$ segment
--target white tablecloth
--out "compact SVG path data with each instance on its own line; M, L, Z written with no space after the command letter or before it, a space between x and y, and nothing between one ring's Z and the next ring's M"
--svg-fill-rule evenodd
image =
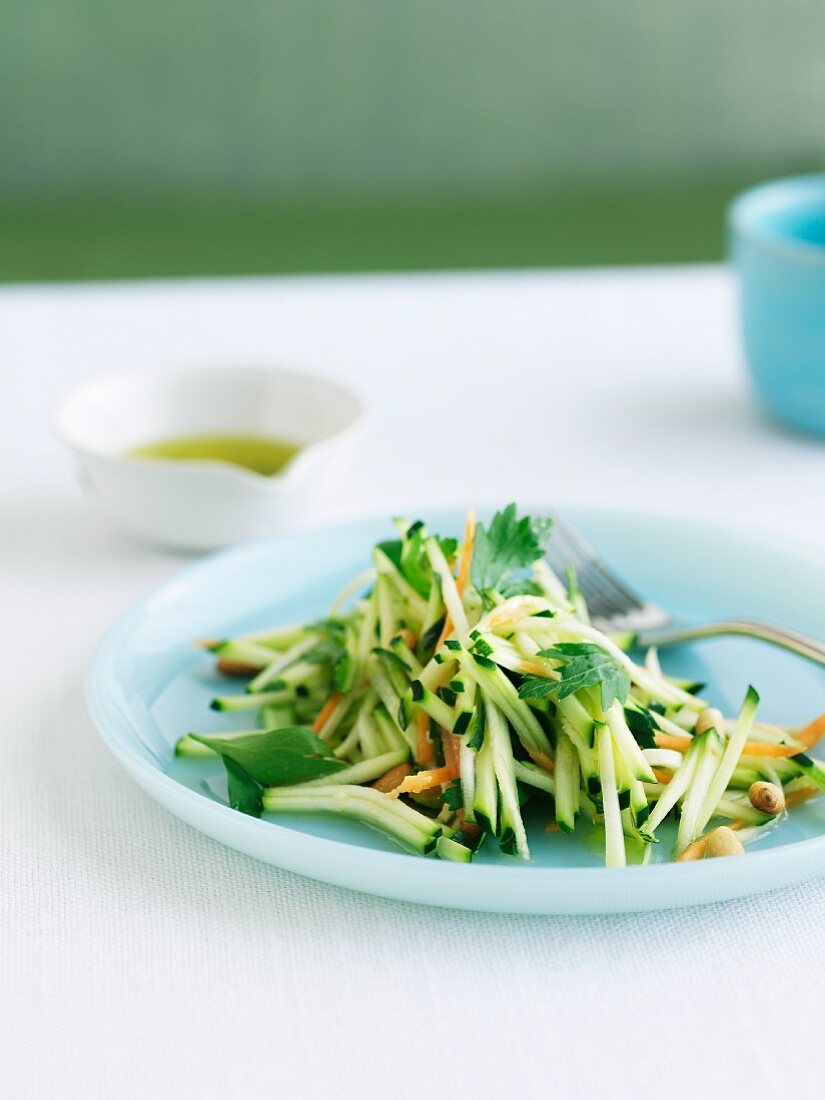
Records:
M213 281L3 289L0 293L1 401L0 605L3 622L0 928L0 1094L15 1097L419 1097L760 1097L822 1095L825 998L825 880L745 901L656 915L596 919L507 917L432 910L351 894L258 864L199 835L151 802L112 761L89 722L82 695L83 670L97 637L123 609L186 562L130 541L81 499L47 422L54 397L93 371L124 365L166 362L290 362L314 367L357 384L370 400L374 423L348 488L329 513L414 510L415 506L520 499L589 502L738 521L825 546L825 447L770 426L747 397L735 331L733 288L720 268L631 271Z

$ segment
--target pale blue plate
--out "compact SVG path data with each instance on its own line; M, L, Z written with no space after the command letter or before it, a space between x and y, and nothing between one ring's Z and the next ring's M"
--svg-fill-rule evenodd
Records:
M176 761L171 748L179 735L193 729L227 728L227 718L207 709L218 688L210 657L193 649L192 639L322 616L336 592L367 563L371 544L388 534L388 521L370 521L318 531L292 534L234 549L203 561L139 603L106 636L93 658L86 683L92 716L106 743L137 782L168 810L211 837L263 861L326 882L397 899L478 910L545 913L598 913L654 909L716 901L775 888L825 872L825 798L801 806L768 838L741 858L605 870L595 832L569 837L543 830L548 815L539 808L528 823L534 859L529 865L486 848L470 866L407 855L377 833L355 823L326 819L255 820L223 804L221 765ZM724 529L669 519L605 512L571 511L568 516L639 591L681 615L695 619L746 614L778 621L814 634L821 633L825 561ZM740 640L718 640L665 654L667 670L709 681L708 698L734 711L750 681L760 689L764 719L800 723L825 710L825 671L758 643ZM440 533L460 533L464 519L457 512L423 516Z

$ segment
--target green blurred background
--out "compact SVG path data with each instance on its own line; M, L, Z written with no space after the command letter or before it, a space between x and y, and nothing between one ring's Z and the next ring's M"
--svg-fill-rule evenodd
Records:
M23 279L685 261L717 259L723 252L723 206L735 190L762 177L822 167L825 162L825 0L247 0L142 0L4 0L0 49L0 279Z

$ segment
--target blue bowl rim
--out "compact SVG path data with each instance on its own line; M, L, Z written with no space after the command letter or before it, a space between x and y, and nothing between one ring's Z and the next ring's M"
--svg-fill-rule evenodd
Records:
M785 177L761 183L738 194L729 204L727 217L729 230L734 235L769 252L790 260L799 260L816 265L825 265L825 247L805 241L783 237L765 227L762 219L767 210L784 209L797 204L802 197L808 196L821 198L825 209L825 171Z

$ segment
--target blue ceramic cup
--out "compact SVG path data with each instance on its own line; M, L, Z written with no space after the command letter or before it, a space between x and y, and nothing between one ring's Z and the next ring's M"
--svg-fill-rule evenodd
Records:
M731 254L740 279L742 326L746 356L759 398L773 414L791 426L825 435L825 173L784 179L761 185L739 195L728 210Z

